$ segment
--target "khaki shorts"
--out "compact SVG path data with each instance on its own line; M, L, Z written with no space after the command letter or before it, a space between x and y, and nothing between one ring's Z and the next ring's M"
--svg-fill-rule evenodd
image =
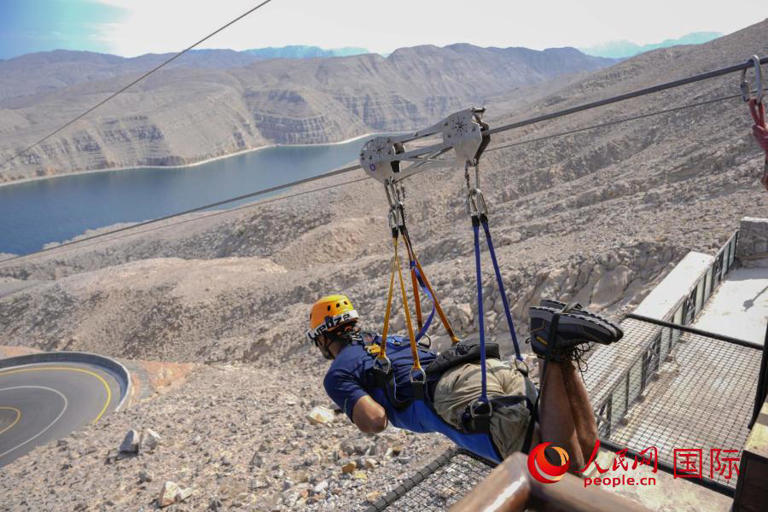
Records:
M438 381L434 393L434 409L440 417L455 428L459 428L461 424L461 417L467 406L481 396L481 367L479 363L466 363L448 370ZM490 428L491 437L500 454L505 457L516 451L520 451L523 445L530 416L529 411L524 401L518 404L494 409L491 419ZM489 397L515 395L525 395L525 384L523 376L511 364L495 359L488 359L486 363L487 369L487 393Z

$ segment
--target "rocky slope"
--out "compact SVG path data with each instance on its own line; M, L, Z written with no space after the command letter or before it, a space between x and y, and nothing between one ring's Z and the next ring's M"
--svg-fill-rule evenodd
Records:
M0 344L94 350L120 357L208 363L181 391L118 414L57 446L42 447L0 476L0 489L14 507L69 510L83 500L82 509L117 509L127 502L149 507L166 478L199 490L177 508L200 509L219 499L226 508L239 504L254 509L347 509L365 499L384 475L400 472L398 457L379 457L377 469L365 477L343 477L334 452L347 435L370 442L342 422L327 429L306 425L302 417L312 405L327 404L319 385L325 363L302 342L306 311L319 294L347 291L369 327L378 328L382 319L391 249L381 186L371 180L345 184L362 173L328 179L339 187L231 212L199 214L129 235L124 234L0 265L0 275L19 291L0 297ZM637 302L689 248L712 253L731 235L742 215L765 216L768 196L758 183L763 158L748 135L751 122L740 98L504 149L496 147L626 116L737 93L739 77L735 75L508 133L495 138L482 162L482 183L491 207L491 226L518 328L525 335L526 307L545 295L578 301L612 316ZM425 269L461 333L474 332L474 281L470 225L465 213L463 175L455 166L411 178L406 199L411 232ZM491 109L487 118L495 125L737 62L754 53L767 54L768 22L700 46L654 51L594 73L509 116ZM168 443L157 454L118 461L93 474L130 427L157 429ZM390 432L387 443L404 443L406 456L444 447L439 439ZM484 277L491 330L503 341L505 328L489 267ZM275 396L285 399L285 411L274 424L262 419L278 409ZM247 466L264 443L264 470ZM138 473L145 464L156 480L138 483ZM304 460L319 446L321 453L303 469ZM394 327L403 328L402 314L397 314ZM284 490L281 483L287 477L293 482Z
M72 511L121 510L156 510L164 483L169 480L193 491L189 497L169 510L249 510L253 511L308 510L363 510L367 503L393 488L402 476L413 473L450 445L438 435L415 435L391 428L376 437L360 433L343 414L330 413L330 423L317 423L307 417L314 406L329 405L315 381L321 377L318 365L308 365L299 372L285 372L271 368L237 364L208 366L191 377L185 386L197 389L194 395L179 389L114 414L50 446L37 449L0 472L0 487L3 491L3 510L63 510ZM148 428L160 434L159 446L151 450L141 449L137 455L118 456L118 447L129 428L141 431Z
M335 58L262 60L248 53L212 50L192 53L157 73L65 131L0 169L0 181L85 170L146 165L180 165L275 143L313 143L337 141L367 132L411 129L473 102L482 103L490 96L566 74L590 71L612 64L613 60L587 56L570 47L537 51L520 48L484 48L461 44L440 48L428 46L398 49L386 58L372 54ZM81 52L53 52L20 57L0 62L0 158L5 159L71 119L160 62L164 56L147 56L131 59Z

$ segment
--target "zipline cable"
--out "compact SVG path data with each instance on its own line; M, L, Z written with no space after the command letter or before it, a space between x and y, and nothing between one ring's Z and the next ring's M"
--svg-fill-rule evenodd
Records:
M542 141L552 138L565 136L587 131L598 129L647 118L665 114L673 113L691 108L699 107L734 99L741 99L741 94L725 96L712 99L671 108L618 119L594 125L579 128L515 142L489 148L485 150L486 153L499 150Z
M607 105L682 86L740 71L749 68L752 64L751 60L747 62L703 73L686 78L655 85L608 98L572 107L551 113L504 125L489 130L490 135L565 116ZM768 56L759 60L760 64L768 63Z
M30 253L11 257L0 261L0 266L9 262L92 240L121 232L139 228L176 217L273 192L321 179L354 171L363 168L357 164L312 177L246 194L151 220L68 242ZM598 101L509 124L490 130L490 133L497 133L572 114L582 111L652 93L743 70L749 66L748 63L728 67L697 75L688 78L666 83ZM540 141L631 121L693 108L740 97L740 95L729 95L699 102L625 118L508 144L493 147L486 150L488 152ZM368 177L317 189L324 190L367 179ZM264 201L239 207L238 209L259 206ZM209 217L205 216L168 225L169 226ZM762 63L768 62L768 57L759 60ZM285 199L281 197L274 200Z
M0 260L0 266L6 263L23 258L28 258L43 253L104 237L121 232L136 229L165 220L229 203L265 194L309 182L361 169L360 165L353 165L311 178L278 186L210 204L190 210L168 215L164 217L120 228L88 237L74 240L26 254ZM666 114L711 104L740 97L740 95L729 95L695 103L615 120L603 123L575 129L526 140L489 148L486 152L504 149L577 133L619 124L654 116ZM247 208L259 206L274 201L291 198L296 196L330 189L368 179L368 176L351 181L327 186L299 193L250 204L200 217L185 220L175 223L159 226L155 229L163 229L177 225ZM130 234L129 236L153 231L153 229ZM123 239L123 237L107 239L111 241Z
M148 77L152 74L196 47L240 20L244 18L272 1L273 0L264 0L264 1L235 18L173 56L169 58L101 101L91 107L85 111L35 142L24 149L14 154L0 164L0 169L4 168L6 165L52 137L81 119Z

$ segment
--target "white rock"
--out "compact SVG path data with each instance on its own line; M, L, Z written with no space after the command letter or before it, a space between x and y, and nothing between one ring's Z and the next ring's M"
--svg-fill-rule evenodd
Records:
M177 493L176 498L176 502L180 502L185 500L186 499L190 496L191 496L194 491L195 490L191 487L183 489L182 489Z
M181 492L181 490L177 484L171 481L166 481L163 486L160 495L159 499L159 503L160 507L165 507L175 503L177 494Z
M152 429L146 428L144 431L141 439L140 448L142 451L146 450L151 451L155 449L158 445L161 439L160 435Z
M181 488L175 482L169 481L165 481L158 500L160 507L165 507L175 503L178 503L185 500L194 492L194 488Z
M335 418L335 415L333 411L325 407L321 406L315 406L307 415L307 417L312 424L327 424L333 422Z

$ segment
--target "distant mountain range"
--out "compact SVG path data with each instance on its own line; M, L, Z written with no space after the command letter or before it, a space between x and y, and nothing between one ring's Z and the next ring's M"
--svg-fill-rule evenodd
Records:
M589 55L610 58L625 58L634 56L638 54L657 49L680 45L703 44L719 37L723 34L716 32L694 32L676 39L667 39L659 43L641 45L625 40L607 42L595 46L579 49L584 53Z
M521 88L536 85L547 87L564 82L552 78L593 71L615 64L615 60L585 55L574 48L556 48L540 51L523 48L483 48L467 44L455 44L441 48L429 45L398 49L386 57L372 53L332 58L259 58L251 53L228 50L203 50L190 52L74 125L6 165L0 172L0 181L83 170L146 165L181 165L270 144L320 143L337 141L365 133L406 130L429 124L451 112L472 104L483 105L492 97L519 98ZM0 159L2 161L171 56L152 54L128 59L112 55L61 50L31 54L0 62ZM297 56L304 50L291 50Z
M346 47L334 49L324 49L316 46L296 45L290 45L282 47L270 47L255 49L244 50L243 52L257 57L261 59L275 59L279 58L296 59L326 57L343 57L371 53L373 53L364 48L352 47Z

